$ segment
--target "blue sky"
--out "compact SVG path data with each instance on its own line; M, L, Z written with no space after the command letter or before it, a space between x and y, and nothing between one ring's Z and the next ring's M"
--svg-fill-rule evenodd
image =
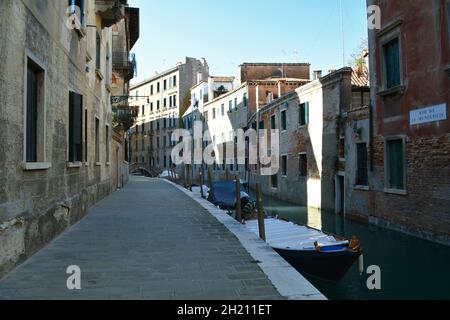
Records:
M173 66L179 61L183 61L185 56L207 59L212 75L221 76L236 75L238 65L244 62L310 62L312 70L326 70L342 67L343 62L342 49L342 39L339 0L164 0L129 0L130 6L135 6L141 9L140 39L132 51L137 54L138 64L138 78L132 81L135 83ZM346 61L367 35L366 0L343 0L343 7Z

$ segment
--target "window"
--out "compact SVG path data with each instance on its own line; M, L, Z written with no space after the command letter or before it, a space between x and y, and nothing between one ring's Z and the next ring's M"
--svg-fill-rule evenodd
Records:
M82 162L82 96L78 94L73 92L69 92L69 162Z
M247 107L248 102L247 99L247 93L244 93L243 96L243 106L246 107Z
M109 163L110 161L110 136L109 127L107 124L105 127L105 135L106 153L106 163Z
M302 177L306 177L307 175L307 155L304 153L300 154L299 155L299 176Z
M99 129L100 129L99 125L100 123L98 118L95 118L95 159L97 163L100 161L100 155L99 150L100 152L99 145ZM137 143L136 145L136 150L137 148Z
M154 88L152 84L150 87L150 92L152 96L154 93Z
M342 159L346 158L345 157L345 138L343 137L341 137L339 143L339 157Z
M305 103L300 104L299 109L299 125L301 126L305 126L309 124L309 102L305 102Z
M369 185L368 184L368 180L367 153L367 147L366 143L359 143L356 145L357 149L357 168L356 181L356 185L365 186Z
M212 118L215 119L216 119L216 108L212 108L214 109L211 111L213 111Z
M176 103L177 97L177 95L174 95L173 98L173 107L176 107L177 105L177 101Z
M173 86L176 87L177 85L177 77L175 74L173 77Z
M235 97L234 102L235 111L238 111L238 99L236 98Z
M150 112L153 112L153 101L150 105Z
M160 108L160 102L158 99L157 104L157 109L159 112Z
M85 137L84 142L85 151L84 156L85 163L88 163L88 126L87 128L88 120L88 111L86 108L84 118L84 133Z
M271 118L271 128L272 130L276 129L276 120L275 115L272 115Z
M170 96L169 99L169 108L172 108L173 103L172 102L172 96Z
M386 180L387 188L392 189L401 190L405 190L405 173L404 160L405 162L403 139L395 139L391 140L386 140L386 157L385 161L386 165Z
M447 15L448 31L448 36L450 42L450 1L448 0L447 1Z
M167 80L164 80L163 83L163 89L164 91L167 90Z
M272 188L277 189L278 187L278 175L276 174L274 175L272 175L271 178L271 184Z
M208 111L205 111L204 114L204 121L208 121Z
M283 155L281 159L281 164L282 174L283 176L287 176L287 167L288 157L287 155Z
M26 119L25 146L25 161L29 163L44 162L45 144L45 118L44 101L45 77L45 71L42 69L29 58L27 64L26 89Z
M383 45L384 62L385 80L384 78L385 84L385 89L389 89L401 85L400 72L400 54L399 39L398 37Z
M161 92L160 91L160 82L158 82L157 85L157 93Z
M223 103L221 106L221 115L224 116L225 114L225 106Z
M167 120L165 117L163 120L163 128L166 129L167 127Z
M285 110L281 112L281 130L283 131L287 130L287 123L286 114L286 110Z
M145 107L146 106L142 105L142 116L146 115L145 114Z
M100 35L97 31L96 38L96 69L99 70L101 69L101 40Z
M229 111L231 114L232 110L232 102L230 99L229 104Z
M163 103L163 107L166 108L167 106L167 98L164 98Z
M142 131L141 131L143 135L145 132L145 125L143 122L141 128Z

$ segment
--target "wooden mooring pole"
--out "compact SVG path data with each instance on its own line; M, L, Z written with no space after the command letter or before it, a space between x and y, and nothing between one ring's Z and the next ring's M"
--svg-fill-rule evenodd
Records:
M241 189L240 178L238 175L235 177L236 181L236 217L237 221L242 222L241 200Z
M202 169L201 169L199 173L200 179L200 183L201 197L204 198L204 190L203 192L204 179Z
M257 203L258 219L259 235L262 240L266 241L265 228L265 217L263 208L262 187L261 182L256 182Z
M208 168L208 177L209 191L209 195L208 200L213 199L215 199L214 189L213 185L212 176L211 168Z

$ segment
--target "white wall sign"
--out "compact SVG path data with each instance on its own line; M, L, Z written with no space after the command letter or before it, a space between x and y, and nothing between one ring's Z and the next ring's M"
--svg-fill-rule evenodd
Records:
M433 122L439 121L447 119L447 104L441 104L425 108L413 110L410 113L410 125L416 125Z

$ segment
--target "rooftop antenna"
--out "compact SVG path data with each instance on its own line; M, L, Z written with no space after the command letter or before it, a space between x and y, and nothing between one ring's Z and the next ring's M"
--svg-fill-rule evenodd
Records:
M344 22L343 5L343 0L341 0L339 1L340 5L340 16L342 39L342 44L343 66L344 68L346 64L345 61L345 39Z

